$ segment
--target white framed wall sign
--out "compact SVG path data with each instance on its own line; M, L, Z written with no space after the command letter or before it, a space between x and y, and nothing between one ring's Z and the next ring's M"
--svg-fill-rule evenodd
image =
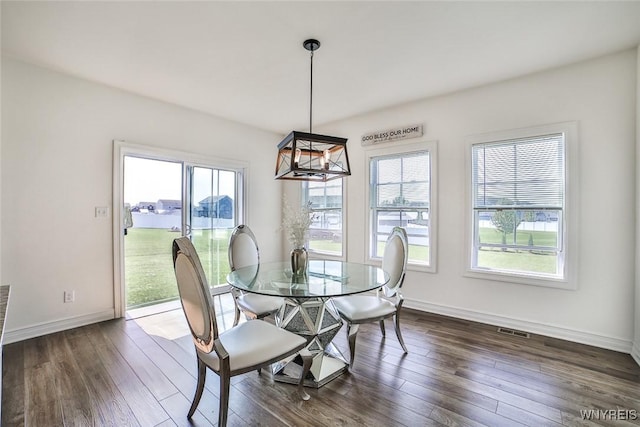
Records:
M421 124L413 124L415 125L399 126L394 128L373 132L366 134L361 137L361 146L367 146L397 140L399 140L422 137L424 133L424 126Z

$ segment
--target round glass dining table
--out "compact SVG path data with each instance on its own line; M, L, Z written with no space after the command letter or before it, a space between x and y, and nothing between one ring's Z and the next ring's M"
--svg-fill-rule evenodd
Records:
M284 297L284 304L276 315L276 324L306 338L308 342L306 349L314 355L309 377L305 381L305 386L320 387L335 378L347 369L348 364L341 352L331 342L342 326L342 320L331 302L331 298L361 293L377 289L388 282L389 277L381 268L365 264L330 260L310 260L306 274L299 276L293 275L290 262L278 262L262 263L237 269L228 275L227 280L230 285L242 291L272 296ZM295 359L273 365L274 380L297 384L301 368Z

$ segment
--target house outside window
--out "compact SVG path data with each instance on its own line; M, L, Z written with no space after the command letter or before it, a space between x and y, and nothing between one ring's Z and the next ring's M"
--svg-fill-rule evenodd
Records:
M327 255L341 257L343 256L343 244L344 238L343 231L343 179L336 179L325 182L303 182L302 185L303 202L309 204L315 218L309 229L308 246L308 251Z
M384 252L385 243L394 226L400 226L407 231L409 247L408 265L427 271L435 271L435 232L435 212L433 208L435 197L435 143L423 143L399 148L391 148L370 152L368 157L370 178L369 205L370 209L369 222L369 260L380 260Z
M509 138L502 138L503 135L487 135L483 140L471 144L471 235L470 268L472 272L495 274L513 278L517 277L539 281L567 281L568 226L571 221L568 208L568 165L570 131L571 126L556 125L529 129L521 137L514 131Z

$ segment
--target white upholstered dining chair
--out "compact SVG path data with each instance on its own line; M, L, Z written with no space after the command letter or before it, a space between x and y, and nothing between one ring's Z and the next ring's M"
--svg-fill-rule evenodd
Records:
M218 332L215 311L209 287L197 253L190 240L185 236L173 241L173 263L182 305L196 349L198 373L196 392L186 418L191 419L200 401L204 388L207 368L220 376L220 401L218 426L226 427L231 377L265 367L277 361L292 358L307 345L306 339L298 335L261 320L245 322L221 333ZM310 353L302 351L300 355L303 362L302 370L298 385L298 392L304 401L310 397L304 390L303 381L309 371L312 361Z
M355 353L356 337L359 325L365 323L379 322L382 335L385 336L384 320L390 317L394 317L395 331L399 342L404 352L408 352L402 337L400 327L400 313L403 303L403 299L400 289L404 280L408 257L408 242L406 232L402 227L394 227L386 242L382 263L382 270L389 275L390 279L387 284L377 291L375 295L351 295L333 299L333 304L340 315L347 323L347 331L350 354L350 367L353 366Z
M228 256L231 272L246 266L259 264L260 260L259 250L255 236L251 230L247 225L238 225L233 231L230 237L228 252ZM240 313L243 312L248 319L261 319L278 311L285 301L280 297L262 295L250 293L244 293L232 287L231 292L234 298L235 309L234 326L239 323Z

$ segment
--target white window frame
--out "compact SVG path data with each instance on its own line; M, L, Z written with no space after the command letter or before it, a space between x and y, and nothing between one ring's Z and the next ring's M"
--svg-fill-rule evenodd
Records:
M196 166L211 167L223 170L232 170L238 173L238 197L235 206L238 224L246 223L246 214L249 210L249 166L248 162L222 158L170 149L127 142L119 140L113 140L112 179L113 184L112 205L112 218L113 230L122 230L124 226L124 214L123 210L124 202L124 157L129 156L140 157L155 160L183 163L183 179L182 200L185 201L188 193L188 177L184 176L186 172L185 164ZM113 232L114 309L115 318L126 316L126 301L124 271L122 267L124 262L124 233ZM184 228L186 210L183 209L182 223Z
M370 148L366 150L365 161L365 189L365 203L366 245L366 262L370 264L381 265L382 258L372 256L372 252L374 221L371 203L372 192L371 187L371 161L376 158L390 156L400 156L413 153L424 152L429 152L430 164L430 174L429 229L429 258L428 265L423 263L408 262L407 270L433 273L437 273L437 255L438 241L437 237L438 221L438 187L437 183L438 173L438 146L437 141L423 141L415 143L405 144L391 143L392 145L379 148Z
M332 259L346 261L346 249L347 235L346 230L347 226L345 221L346 217L345 204L346 206L346 198L345 196L347 184L347 179L343 178L339 178L342 182L342 186L341 205L340 209L341 215L341 231L342 235L341 240L341 255L336 255L335 253L315 250L310 248L308 242L308 237L307 240L306 247L311 258ZM308 191L307 193L308 186L306 182L302 182L300 186L300 201L305 204L308 199ZM330 183L333 181L329 181L326 183ZM332 211L335 208L331 208Z
M464 276L468 277L555 288L573 290L577 289L578 245L578 205L577 200L579 179L578 178L578 122L563 122L552 124L473 135L466 138L466 210L465 244L467 256ZM474 253L474 224L472 176L473 161L472 156L472 146L477 144L529 138L558 133L564 134L565 152L565 186L562 228L559 238L563 242L561 253L562 259L560 263L561 271L559 277L553 277L531 274L524 272L488 270L473 267Z

